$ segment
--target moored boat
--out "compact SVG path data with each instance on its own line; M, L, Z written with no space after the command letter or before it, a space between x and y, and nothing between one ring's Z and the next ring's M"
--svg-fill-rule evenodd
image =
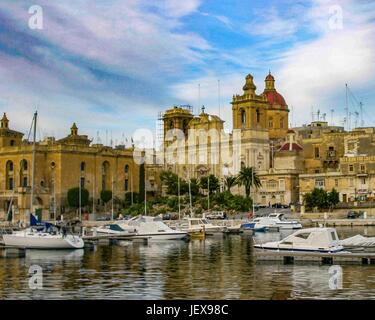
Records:
M305 229L299 230L280 241L270 242L259 244L255 244L254 248L264 251L274 251L297 252L310 252L331 253L342 252L345 248L341 245L335 228L309 228Z

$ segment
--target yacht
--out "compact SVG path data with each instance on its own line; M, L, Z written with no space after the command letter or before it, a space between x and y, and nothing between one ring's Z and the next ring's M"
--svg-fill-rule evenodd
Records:
M96 228L93 230L95 230L97 234L117 235L127 235L136 234L136 232L135 228L129 227L125 227L124 224L122 228L118 223L114 223L112 224L104 225Z
M128 230L130 232L135 232L136 234L132 236L133 239L140 238L147 238L151 240L182 240L188 236L187 232L176 230L174 230L165 224L160 217L144 216L138 216L128 220L121 222L116 223L124 230Z
M289 220L285 219L283 213L273 213L265 217L258 217L248 222L243 224L243 229L252 229L255 231L264 231L270 228L276 227L280 229L301 229L302 227L301 223L295 220Z
M184 218L178 227L180 231L181 230L189 233L193 233L205 231L206 234L211 234L222 233L226 231L227 227L225 226L215 225L211 223L206 219L202 218Z
M255 244L254 247L259 250L268 251L278 251L301 252L310 252L331 253L340 252L344 250L344 248L341 244L339 239L335 228L310 228L306 229L299 230L280 241L270 242L265 243L261 244Z
M62 229L48 223L35 223L36 219L32 214L30 214L31 222L30 227L23 230L14 232L10 234L4 234L3 236L4 246L19 247L27 249L82 249L84 246L84 242L80 236L68 234Z

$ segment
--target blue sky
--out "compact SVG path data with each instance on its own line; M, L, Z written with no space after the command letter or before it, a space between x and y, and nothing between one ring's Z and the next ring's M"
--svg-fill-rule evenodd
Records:
M47 1L5 0L0 3L0 111L7 112L13 127L23 132L27 132L34 108L39 110L41 136L53 135L59 137L66 135L72 122L77 122L81 132L95 139L98 131L103 143L107 132L116 142L121 142L123 134L129 138L137 128L156 128L157 113L175 104L192 104L196 110L204 103L207 112L219 114L226 122L226 128L231 129L231 96L240 92L247 73L254 74L258 94L263 91L265 78L270 68L276 79L276 87L285 98L291 110L290 122L295 126L311 121L311 111L325 113L330 122L332 108L334 123L342 125L345 114L345 82L363 103L365 126L375 126L373 109L375 98L375 1L357 0L334 1L320 0L293 1L207 0L161 0L157 1L137 0L117 0L99 1L85 0ZM28 27L29 7L35 3L43 7L43 30L33 30ZM355 123L355 112L359 110L358 103L350 103L352 128ZM332 26L332 19L337 17L338 9L342 14L342 27L337 23ZM220 100L218 96L218 79L220 83Z

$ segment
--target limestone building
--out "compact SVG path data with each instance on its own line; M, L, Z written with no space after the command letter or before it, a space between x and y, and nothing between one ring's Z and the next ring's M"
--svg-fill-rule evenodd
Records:
M139 167L133 160L133 148L127 149L120 147L114 148L94 143L85 135L80 135L77 127L74 123L69 135L64 138L57 140L52 137L46 138L42 141L36 143L36 150L34 188L34 208L41 208L45 219L52 218L55 213L59 215L65 212L68 207L66 198L68 190L80 185L88 190L90 195L90 206L86 209L91 212L97 210L100 206L100 194L102 190L112 190L115 197L123 198L125 193L131 191L137 192L139 188ZM23 134L10 129L6 114L3 115L0 128L0 219L5 217L8 212L12 211L14 221L23 220L30 207L33 144L23 139Z

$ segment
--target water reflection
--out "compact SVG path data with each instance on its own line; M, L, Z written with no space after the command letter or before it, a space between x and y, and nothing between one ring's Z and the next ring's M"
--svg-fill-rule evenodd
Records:
M290 231L281 233L257 233L254 238L244 235L208 238L204 241L192 241L188 243L182 241L152 242L148 244L106 245L99 245L91 249L75 251L28 251L25 258L0 259L0 299L192 299L293 299L310 298L314 299L357 298L375 298L375 266L343 265L343 290L329 290L329 267L315 264L303 265L286 265L271 263L255 263L252 246L254 242L276 241L290 234ZM43 290L30 290L28 284L29 277L28 268L36 263L44 269ZM342 228L337 230L342 238L364 232L364 228ZM368 227L366 231L368 235L375 235L375 228Z

